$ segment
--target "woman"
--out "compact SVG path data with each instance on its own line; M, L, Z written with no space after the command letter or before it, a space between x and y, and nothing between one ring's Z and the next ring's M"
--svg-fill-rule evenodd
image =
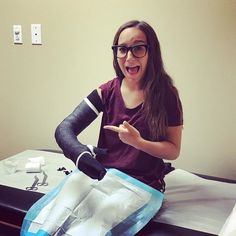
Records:
M85 162L89 161L89 156L96 156L96 160L106 168L116 168L154 188L164 192L165 186L164 180L165 170L164 160L175 160L179 155L181 147L181 139L183 120L181 104L177 90L174 86L170 76L165 72L162 60L159 42L155 32L151 26L145 22L141 21L130 21L121 26L115 35L112 48L114 57L113 64L117 77L100 86L99 89L95 90L77 107L73 113L69 116L58 126L55 136L58 143L65 155L73 160L79 168L80 161L87 156ZM98 144L98 148L84 145L78 141L77 135L91 123L97 116L99 112L103 112L102 120ZM108 149L108 153L103 151Z
M65 231L69 235L106 235L108 231L113 235L121 235L125 232L132 236L139 231L157 211L161 204L164 195L158 191L164 192L165 186L164 182L165 168L163 159L170 160L176 159L180 153L182 126L182 114L181 103L176 89L163 67L159 43L155 33L151 26L144 22L131 21L120 27L115 36L112 48L114 55L114 66L117 76L89 94L67 118L57 127L55 135L57 141L66 156L72 159L78 168L92 178L88 177L81 172L75 172L69 176L59 192L53 192L46 195L46 201L52 208L44 210L44 206L33 220L25 221L22 232L39 232L43 235L64 235ZM97 117L100 112L103 112L100 134L97 147L81 144L77 138L78 134L83 130ZM138 188L127 186L128 180L124 183L108 175L102 182L93 181L92 179L102 180L106 172L104 167L117 169L135 178L152 187L141 192L139 181ZM154 187L161 196L154 194L149 197ZM35 213L35 208L38 212L38 204L31 211ZM55 197L52 203L51 196ZM37 222L40 218L41 225ZM43 205L40 201L39 206Z

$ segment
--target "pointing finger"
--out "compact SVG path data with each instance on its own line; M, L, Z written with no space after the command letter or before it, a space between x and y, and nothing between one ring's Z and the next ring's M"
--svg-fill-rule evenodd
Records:
M110 125L106 125L102 128L106 129L119 133L121 131L119 127L114 126Z

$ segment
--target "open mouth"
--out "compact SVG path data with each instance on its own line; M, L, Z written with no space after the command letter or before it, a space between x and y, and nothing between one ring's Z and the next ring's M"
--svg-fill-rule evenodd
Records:
M140 68L140 66L137 66L133 67L126 67L127 72L130 74L135 74L139 72Z

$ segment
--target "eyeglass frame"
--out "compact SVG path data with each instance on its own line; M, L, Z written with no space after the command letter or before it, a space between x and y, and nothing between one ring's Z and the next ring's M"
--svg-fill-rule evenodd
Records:
M116 57L121 59L126 57L129 51L131 51L132 55L136 58L141 58L145 57L145 56L147 53L149 46L148 44L139 44L132 46L128 47L124 45L112 45L112 47L111 47L113 51L116 56ZM146 50L144 55L140 57L135 56L133 52L133 50L135 47L139 47L137 46L141 46L145 47L145 51ZM125 50L127 50L125 55L122 57L118 57L117 54L117 49L119 48L123 48L122 47L127 49Z

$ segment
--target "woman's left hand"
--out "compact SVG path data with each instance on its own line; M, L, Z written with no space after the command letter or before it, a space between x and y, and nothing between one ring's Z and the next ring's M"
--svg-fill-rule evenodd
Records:
M141 138L140 133L135 127L131 125L126 121L124 121L123 124L120 124L119 127L111 125L105 125L104 128L105 129L111 130L118 133L118 135L121 141L125 143L134 147L136 147L138 142Z

